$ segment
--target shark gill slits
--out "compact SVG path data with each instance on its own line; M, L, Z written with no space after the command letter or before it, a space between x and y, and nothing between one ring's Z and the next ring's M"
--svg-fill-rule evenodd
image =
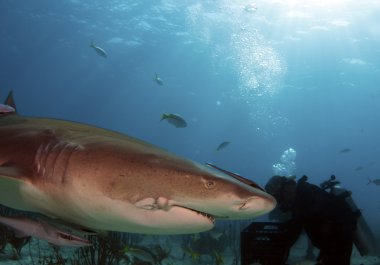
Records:
M57 140L51 140L40 145L37 151L35 156L35 160L36 170L40 176L46 179L53 179L63 183L65 178L67 165L73 152L79 148L78 145L73 144L65 142L55 141Z

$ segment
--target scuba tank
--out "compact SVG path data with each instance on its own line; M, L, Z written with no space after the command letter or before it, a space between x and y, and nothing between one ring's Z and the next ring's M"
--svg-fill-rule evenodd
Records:
M353 214L357 216L357 228L354 234L354 243L359 252L361 256L372 255L380 257L380 251L374 236L369 226L361 213L360 209L359 209L354 201L351 196L351 192L345 189L340 185L340 181L336 180L335 175L332 175L329 179L320 184L321 188L335 195L344 199L351 208Z

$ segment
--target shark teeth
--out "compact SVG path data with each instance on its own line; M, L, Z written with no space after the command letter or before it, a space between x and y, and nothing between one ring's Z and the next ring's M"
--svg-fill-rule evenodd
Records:
M182 207L192 211L207 218L208 219L214 224L216 219L216 217L210 214L199 211L194 209L181 206Z
M209 219L212 223L215 223L215 217L212 215L205 213L194 210L192 211L194 211Z

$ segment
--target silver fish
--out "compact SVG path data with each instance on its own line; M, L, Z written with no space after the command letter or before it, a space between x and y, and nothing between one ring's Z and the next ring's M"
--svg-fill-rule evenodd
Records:
M369 178L367 179L369 180L367 184L367 185L372 183L376 185L379 185L380 187L380 179L376 179L372 180Z
M179 115L180 114L165 113L163 115L162 113L161 121L164 120L166 120L171 124L177 128L182 128L187 127L187 123L184 118Z
M155 73L155 77L154 80L157 84L162 86L164 84L162 79L159 77L157 73Z
M227 147L230 143L229 141L225 141L220 144L219 145L216 149L216 151L219 151Z
M100 56L104 58L107 58L108 57L106 52L105 51L105 50L98 46L93 43L92 44L91 42L90 47L93 48L96 53Z

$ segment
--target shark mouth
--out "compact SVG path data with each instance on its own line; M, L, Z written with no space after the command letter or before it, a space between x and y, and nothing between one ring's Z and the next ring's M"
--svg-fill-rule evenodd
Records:
M198 211L194 211L201 215L209 219L211 223L212 222L214 225L215 223L215 217L213 215L205 213Z
M215 216L211 214L203 212L193 209L181 206L183 208L187 209L196 213L199 215L203 215L202 216L207 218L211 223L215 224L216 220L217 219L226 218L228 217L223 217Z
M207 218L212 224L215 224L215 220L218 219L229 218L226 216L217 216L207 213L188 207L185 206L180 203L170 203L168 199L164 197L158 197L157 199L149 198L144 199L139 201L135 204L138 208L141 208L147 210L162 210L166 211L171 207L178 207L183 209L188 210L202 216Z

